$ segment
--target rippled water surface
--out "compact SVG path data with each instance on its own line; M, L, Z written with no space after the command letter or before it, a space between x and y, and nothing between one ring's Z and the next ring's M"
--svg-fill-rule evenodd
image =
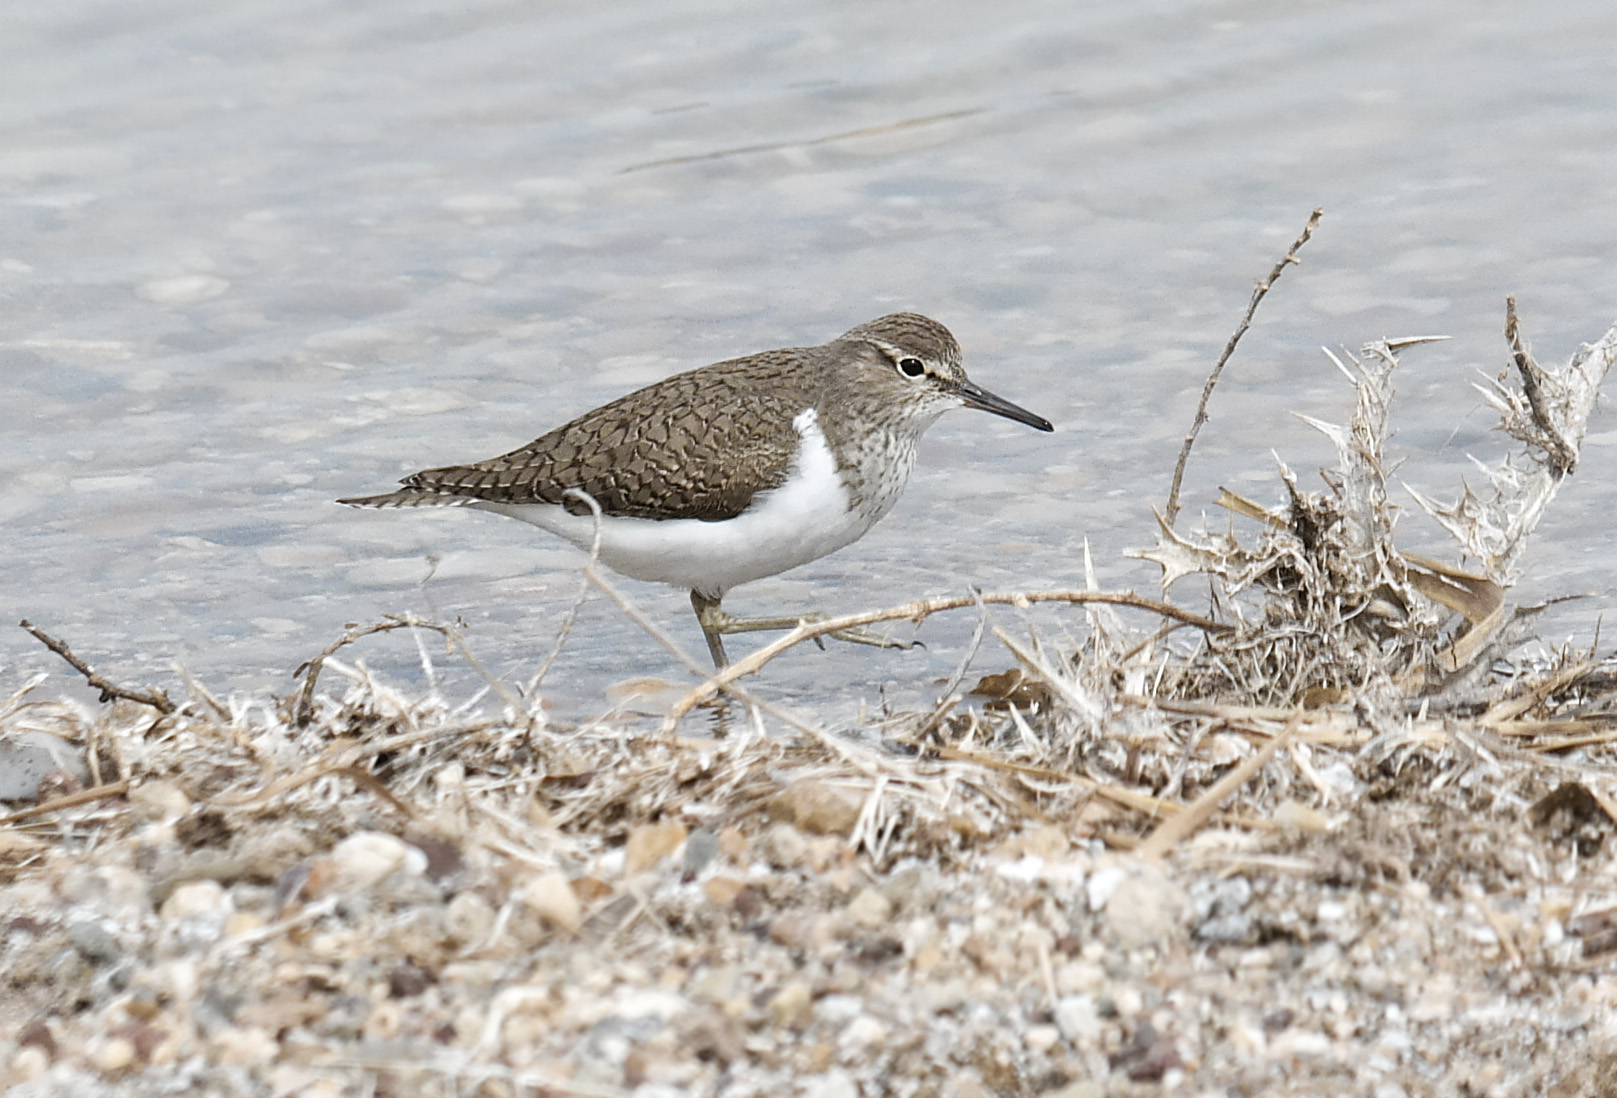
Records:
M354 513L332 499L382 489L416 467L490 457L616 395L675 371L752 350L820 341L897 308L925 311L956 331L976 380L1057 422L1052 436L978 413L952 412L927 437L916 478L896 512L855 547L727 598L735 612L861 608L929 592L1076 585L1087 539L1103 584L1153 589L1156 570L1121 555L1147 542L1201 384L1251 291L1318 204L1325 225L1264 307L1219 390L1186 486L1193 513L1225 486L1277 501L1271 450L1304 471L1328 459L1323 440L1289 413L1342 418L1352 393L1318 348L1432 332L1455 338L1407 354L1396 413L1403 479L1441 495L1502 444L1469 384L1503 364L1503 298L1514 292L1540 358L1559 362L1617 316L1617 7L1593 0L1547 5L1397 2L815 4L789 9L747 3L100 3L62 2L0 8L0 303L0 553L4 610L62 636L117 679L167 681L180 663L217 692L287 687L291 669L354 622L406 610L467 622L469 645L497 673L530 674L577 587L578 554L530 527L469 512ZM1602 414L1581 467L1534 542L1523 598L1587 591L1550 626L1586 641L1612 600L1617 424ZM923 697L957 662L972 621L928 625L926 651L803 650L770 670L773 695L845 708ZM592 712L608 684L636 674L681 678L679 666L620 611L594 597L554 671L561 711ZM9 624L0 630L0 692L44 668L57 692L86 696L56 659ZM693 653L703 648L682 593L623 580L624 589ZM396 637L362 649L371 664L408 683L420 676L413 645ZM1412 513L1403 527L1410 547L1454 558L1435 526Z

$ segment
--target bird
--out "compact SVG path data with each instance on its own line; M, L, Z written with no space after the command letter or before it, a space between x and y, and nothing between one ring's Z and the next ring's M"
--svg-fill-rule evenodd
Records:
M588 551L599 533L598 560L622 575L686 588L716 669L729 664L723 636L762 629L787 629L817 615L756 619L735 618L721 610L722 599L732 588L806 564L855 542L892 510L909 481L921 436L944 412L961 407L982 410L1049 433L1050 421L983 388L967 377L959 344L945 325L917 313L901 311L860 324L824 345L773 350L730 359L668 377L590 411L506 454L475 463L425 469L403 478L395 492L336 501L359 508L463 506L521 519ZM897 643L855 630L840 637L866 643Z

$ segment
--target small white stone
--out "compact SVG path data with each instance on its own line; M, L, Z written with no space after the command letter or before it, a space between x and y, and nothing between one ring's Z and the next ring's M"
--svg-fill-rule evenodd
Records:
M539 875L521 888L520 897L524 903L548 922L568 932L576 932L582 923L582 912L579 902L568 878L557 870Z
M1273 815L1274 822L1284 828L1311 833L1325 832L1329 827L1329 822L1325 816L1317 810L1294 800L1288 799L1276 806Z
M1277 1061L1303 1057L1323 1057L1332 1052L1334 1045L1330 1038L1321 1033L1290 1029L1276 1036L1270 1043L1270 1058Z
M957 978L927 985L921 989L917 995L917 1004L921 1010L930 1013L942 1013L957 1010L965 1004L970 997L970 990L965 980Z
M1083 995L1092 996L1097 995L1106 984L1107 976L1105 969L1099 964L1075 959L1062 965L1055 972L1055 982L1058 993L1063 996Z
M845 1049L862 1049L882 1046L888 1038L889 1028L877 1019L867 1014L862 1014L848 1023L841 1032L839 1039L840 1046Z
M691 1008L691 1003L680 993L650 988L632 988L615 1006L611 1014L621 1019L634 1020L652 1018L667 1022L677 1017Z
M157 994L177 1002L187 1003L196 998L199 992L200 982L198 963L192 959L177 959L156 964L138 978L139 984Z
M1123 879L1117 883L1106 903L1105 918L1114 939L1128 949L1163 944L1178 931L1184 904L1183 892L1158 867L1138 862L1128 867Z
M853 1079L844 1071L837 1069L821 1075L804 1077L797 1081L798 1091L804 1098L860 1098L860 1091Z
M225 912L230 902L225 890L217 881L208 880L186 882L175 887L161 907L160 914L166 920L179 920L198 916Z
M16 1052L11 1061L11 1074L18 1082L27 1082L38 1078L50 1068L49 1054L42 1048L37 1045L27 1045Z
M396 872L416 876L425 872L427 861L425 854L417 848L392 835L376 832L359 832L345 838L334 847L330 856L337 873L336 886L341 891L367 891Z
M847 915L856 924L867 929L877 929L884 926L890 921L893 911L892 903L877 889L867 886L859 892L847 906Z
M1098 913L1105 909L1114 891L1128 873L1123 866L1114 864L1100 868L1091 874L1085 884L1087 901L1091 911Z
M134 1065L136 1058L136 1049L131 1041L122 1037L113 1037L93 1040L87 1049L88 1057L93 1065L102 1073L119 1073Z
M130 788L127 798L134 811L143 818L150 820L173 821L184 815L189 810L191 802L188 796L174 783L162 780L149 780Z
M849 994L830 994L821 998L815 1005L815 1015L821 1021L831 1025L843 1025L860 1016L864 1010L864 1002L861 997Z
M797 828L787 823L775 823L765 832L760 843L760 851L769 864L776 868L792 868L803 864L808 854L807 840Z
M153 911L148 879L134 869L119 865L105 865L92 870L92 877L99 886L99 893L91 906L102 914L116 918L127 918L143 916Z
M1101 1020L1094 1000L1085 994L1065 997L1057 1001L1053 1013L1056 1026L1069 1043L1079 1047L1092 1047L1099 1041L1101 1034Z
M1055 1025L1033 1025L1026 1030L1023 1037L1023 1042L1028 1051L1037 1054L1045 1054L1058 1043L1061 1038L1061 1030Z

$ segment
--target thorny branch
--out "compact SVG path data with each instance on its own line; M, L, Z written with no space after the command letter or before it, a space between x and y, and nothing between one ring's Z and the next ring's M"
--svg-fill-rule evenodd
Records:
M1578 456L1576 448L1567 441L1555 424L1544 388L1545 371L1533 358L1521 339L1514 295L1506 299L1506 320L1505 335L1511 350L1513 361L1521 377L1524 394L1529 404L1533 421L1543 435L1540 444L1545 451L1557 476L1569 475L1575 468Z

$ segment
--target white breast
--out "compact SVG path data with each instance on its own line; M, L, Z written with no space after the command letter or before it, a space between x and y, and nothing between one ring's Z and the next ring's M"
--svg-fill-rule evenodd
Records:
M782 572L840 549L862 536L890 508L898 493L878 506L855 510L813 408L804 409L792 422L801 442L786 480L780 487L755 497L745 513L716 523L690 519L661 520L607 516L602 517L600 559L619 574L696 590L714 599L736 585ZM470 506L527 521L586 549L591 545L595 520L591 515L572 515L559 506L544 504L504 504L481 501Z

